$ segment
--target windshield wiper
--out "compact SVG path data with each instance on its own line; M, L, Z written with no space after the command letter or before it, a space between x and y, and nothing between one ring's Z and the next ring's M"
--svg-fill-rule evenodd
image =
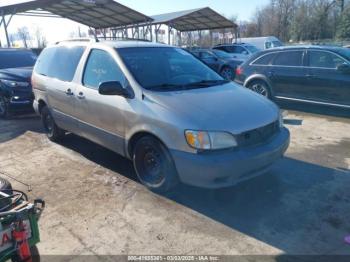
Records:
M195 82L187 84L182 85L180 84L175 84L167 83L151 86L145 88L147 89L157 91L167 91L180 90L184 90L198 88L203 88L215 86L220 85L221 85L231 82L228 80L202 80L204 81Z
M146 89L160 91L167 91L177 89L182 89L183 85L172 84L168 83L163 83L165 84L162 84L146 87Z
M204 81L195 82L184 85L184 88L202 88L215 86L220 85L221 85L231 82L228 80L202 80Z

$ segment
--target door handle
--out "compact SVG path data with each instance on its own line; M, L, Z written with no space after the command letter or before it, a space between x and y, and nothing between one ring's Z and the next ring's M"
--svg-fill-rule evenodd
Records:
M79 92L78 96L77 94L78 99L84 99L85 97L85 96L83 92Z
M70 96L74 95L74 94L70 88L66 90L65 93L65 94Z
M268 76L270 77L274 77L275 73L274 71L270 71L269 73L268 71Z
M312 74L307 74L306 77L309 78L314 78L316 76Z

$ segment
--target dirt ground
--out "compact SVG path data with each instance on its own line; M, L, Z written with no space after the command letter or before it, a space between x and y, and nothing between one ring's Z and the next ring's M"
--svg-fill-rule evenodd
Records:
M30 115L0 121L0 170L32 186L31 199L38 197L45 199L47 205L40 222L41 242L38 246L41 254L52 255L62 255L97 254L102 255L125 254L189 254L246 255L317 254L350 254L350 246L345 244L344 237L350 234L350 118L288 111L284 120L291 132L292 142L285 158L277 163L268 174L227 189L217 190L207 190L181 185L171 194L157 195L149 191L137 182L131 162L107 150L84 139L69 134L62 144L50 143L42 132L40 120L36 116ZM14 187L26 191L26 187L10 179Z

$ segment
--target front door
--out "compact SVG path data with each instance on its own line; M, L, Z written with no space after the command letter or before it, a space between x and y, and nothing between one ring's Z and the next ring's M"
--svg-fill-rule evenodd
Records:
M308 84L313 92L309 95L311 100L322 102L339 104L346 105L350 105L350 76L349 72L345 72L337 68L344 64L348 64L348 62L338 55L332 52L324 51L313 50L308 52L308 66L309 74Z
M76 103L78 123L81 135L120 154L124 155L124 148L125 126L124 112L130 108L127 98L119 96L108 96L100 95L98 91L100 83L111 81L119 81L123 86L127 86L127 80L114 59L109 52L99 49L92 49L90 53L83 72L82 83L76 90Z

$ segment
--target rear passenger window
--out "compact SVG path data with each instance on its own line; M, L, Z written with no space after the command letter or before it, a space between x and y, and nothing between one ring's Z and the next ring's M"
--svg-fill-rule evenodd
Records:
M86 86L97 90L100 84L104 82L113 81L119 81L124 86L126 79L124 75L117 64L108 52L101 50L97 49L93 49L90 54L85 68L83 79L83 84Z
M303 51L290 51L286 52L279 52L274 60L273 65L282 66L302 66L303 62Z
M45 49L39 57L35 68L35 72L39 74L48 76L54 78L56 78L62 81L70 82L73 78L80 60L85 49L85 47L79 46L70 47L62 46Z
M272 60L275 55L273 52L272 54L268 54L261 57L254 61L253 65L270 65L270 64Z

